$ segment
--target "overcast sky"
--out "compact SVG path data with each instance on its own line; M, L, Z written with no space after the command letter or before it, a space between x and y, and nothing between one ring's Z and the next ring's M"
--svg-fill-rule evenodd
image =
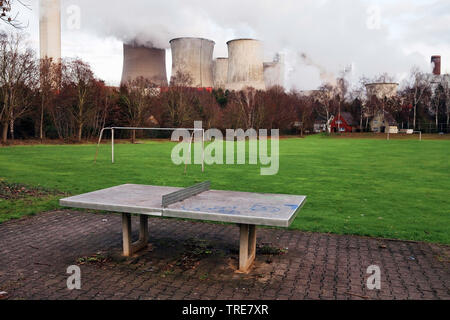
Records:
M424 70L429 70L431 54L442 55L442 71L448 73L450 69L450 1L446 0L248 0L207 1L203 0L166 0L162 1L142 0L62 0L62 53L64 57L79 57L89 62L97 76L113 86L120 82L122 67L122 42L137 38L141 43L150 43L158 47L169 48L169 39L185 36L205 37L216 41L215 56L227 56L226 41L236 38L253 37L264 41L266 59L270 61L276 52L282 52L285 56L287 67L286 82L288 87L306 90L315 88L321 84L320 69L336 75L345 68L352 67L352 78L355 83L361 75L372 77L385 72L392 74L400 82L413 66L417 65ZM37 1L28 0L32 10L22 9L19 18L29 25L25 31L30 34L30 42L37 50L39 41L39 13ZM170 51L167 51L167 62L170 66ZM309 56L309 62L302 58L302 54ZM8 29L2 24L1 29Z

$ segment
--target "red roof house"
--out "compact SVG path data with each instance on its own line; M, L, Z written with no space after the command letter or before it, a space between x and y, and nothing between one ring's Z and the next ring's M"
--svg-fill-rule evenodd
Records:
M330 128L331 132L338 132L342 133L347 132L353 132L356 128L357 124L355 122L351 113L347 112L341 112L341 113L337 115L332 118L330 124Z

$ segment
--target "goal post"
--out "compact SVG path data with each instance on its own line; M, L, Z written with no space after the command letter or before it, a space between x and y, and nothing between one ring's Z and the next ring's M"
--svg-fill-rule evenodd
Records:
M191 153L192 143L194 140L194 133L200 131L202 134L201 148L202 152L201 157L202 172L204 172L205 153L205 149L204 145L205 141L205 130L202 128L156 128L134 127L106 127L101 129L97 145L94 163L96 163L98 155L99 149L104 133L107 129L111 131L111 163L115 163L115 153L114 149L115 143L114 139L116 130L132 130L165 131L173 131L181 130L192 131L189 142L189 149L188 153L186 157L185 166L185 174L187 169L187 165L191 157Z
M419 141L422 141L422 131L413 131L413 134L417 134L418 132L419 136Z

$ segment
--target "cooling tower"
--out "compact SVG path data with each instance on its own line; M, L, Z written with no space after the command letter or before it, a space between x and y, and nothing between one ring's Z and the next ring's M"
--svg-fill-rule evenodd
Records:
M143 77L151 81L155 84L161 87L166 87L168 86L166 70L165 49L151 48L134 44L123 44L123 70L121 83L123 84L131 80L131 81L139 77Z
M229 90L241 90L247 87L252 87L259 90L265 90L263 63L263 51L262 44L260 41L252 39L237 39L227 42L228 48L229 63L228 64L228 79L226 87Z
M431 61L433 69L433 74L436 75L441 75L441 56L437 55L431 57Z
M213 66L213 70L214 88L220 89L225 89L227 81L228 69L228 58L217 58L214 62Z
M263 64L264 68L264 75L265 85L267 89L269 89L274 86L279 86L284 87L284 62L283 58L279 55L277 54L273 62L267 62Z
M391 98L397 95L397 92L399 84L397 83L369 83L371 84L366 84L367 97L369 98L375 95L378 99Z
M39 6L40 22L40 55L41 59L48 58L52 58L54 62L58 62L61 58L61 25L60 0L40 0Z
M192 81L192 83L188 86L203 88L213 88L213 54L215 42L210 40L199 38L177 38L170 41L172 53L172 82L178 71L185 75L189 75Z

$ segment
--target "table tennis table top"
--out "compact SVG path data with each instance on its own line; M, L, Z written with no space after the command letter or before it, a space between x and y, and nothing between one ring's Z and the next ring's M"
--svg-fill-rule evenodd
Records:
M278 194L268 194L230 191L212 190L205 191L181 201L163 207L161 202L162 196L181 190L182 188L159 186L128 184L127 184L66 198L60 200L60 206L97 210L148 215L153 216L178 218L257 225L284 227L289 227L306 200L305 196Z

